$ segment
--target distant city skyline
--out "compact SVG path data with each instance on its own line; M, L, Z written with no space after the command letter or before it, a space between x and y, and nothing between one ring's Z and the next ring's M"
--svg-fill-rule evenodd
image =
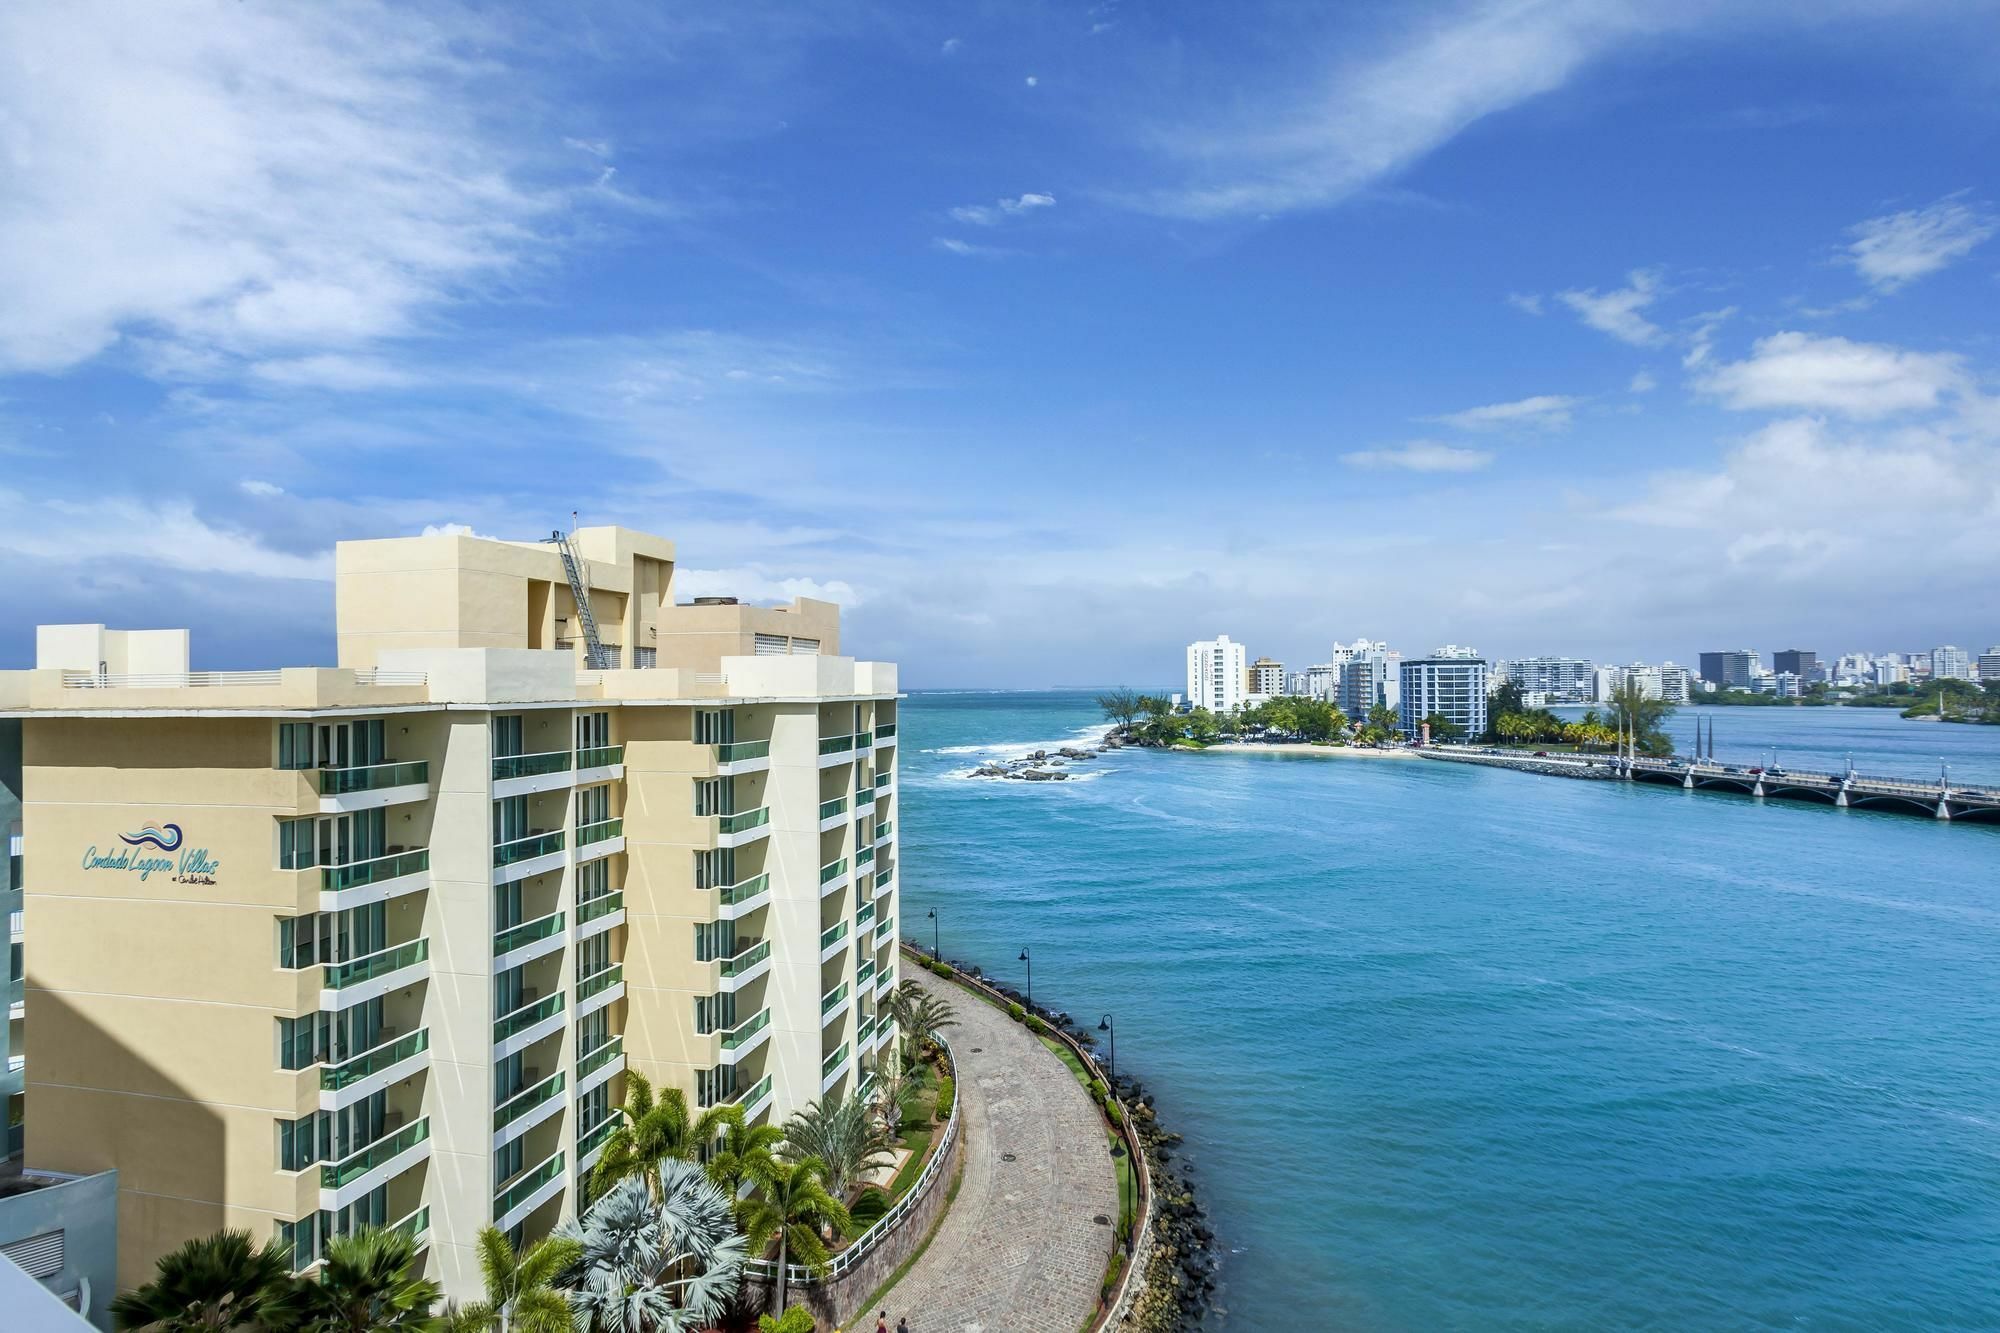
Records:
M2000 360L1990 320L2000 289L2000 29L1984 5L1575 0L1538 4L1138 6L734 5L697 12L617 0L579 12L513 5L252 6L197 0L118 6L27 0L0 9L0 114L11 172L0 202L0 573L13 595L0 666L30 662L34 622L192 626L198 667L326 660L333 540L449 527L530 540L570 520L658 531L699 557L676 578L684 592L837 600L854 651L902 663L909 686L1031 686L1144 680L1216 631L1284 660L1361 631L1420 652L1452 639L1497 657L1544 652L1655 662L1732 644L1847 649L2000 639Z

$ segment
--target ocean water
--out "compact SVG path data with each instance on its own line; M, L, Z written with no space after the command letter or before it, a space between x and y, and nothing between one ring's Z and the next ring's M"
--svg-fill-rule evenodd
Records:
M1089 762L1086 780L1041 784L964 780L976 759L1096 734L1085 694L913 694L902 711L902 934L1020 985L1030 949L1035 997L1089 1022L1114 1014L1120 1068L1143 1079L1185 1144L1224 1257L1213 1329L2000 1329L2000 828L1613 783L1569 781L1421 761L1130 752ZM1777 744L1794 767L1818 741L1920 774L1948 731L1955 779L2000 778L2000 729L1943 727L1872 714L1716 709L1718 749Z

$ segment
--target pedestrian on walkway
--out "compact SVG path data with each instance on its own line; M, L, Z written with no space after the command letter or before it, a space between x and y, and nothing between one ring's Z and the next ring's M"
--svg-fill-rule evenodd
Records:
M889 1333L888 1327L886 1321L886 1310L883 1310L878 1316L876 1329L876 1333Z
M899 1317L896 1333L910 1333L907 1323L906 1317Z

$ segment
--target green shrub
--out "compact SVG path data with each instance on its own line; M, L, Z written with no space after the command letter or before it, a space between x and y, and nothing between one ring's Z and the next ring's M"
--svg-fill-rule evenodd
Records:
M939 1079L936 1101L936 1115L939 1120L947 1119L951 1111L955 1094L955 1080L950 1076L945 1076Z
M1114 1298L1119 1277L1122 1271L1124 1257L1122 1252L1115 1252L1110 1261L1101 1291L1101 1300L1107 1304Z
M1111 1124L1115 1126L1122 1125L1124 1118L1122 1107L1114 1100L1107 1100L1104 1104L1105 1115Z
M1009 1003L1006 1011L1009 1017L1016 1021L1021 1021L1025 1015L1025 1011L1022 1005L1015 1003Z
M1108 1094L1108 1090L1103 1081L1094 1079L1089 1083L1089 1091L1094 1101L1102 1105Z
M925 968L943 978L950 979L956 975L955 970L951 966L940 961L932 960L924 963Z
M1047 1032L1047 1026L1038 1016L1028 1015L1025 1019L1025 1024L1031 1033L1040 1036Z
M757 1325L762 1333L813 1333L817 1325L806 1307L794 1305L788 1308L782 1316L775 1318L768 1314L760 1314Z

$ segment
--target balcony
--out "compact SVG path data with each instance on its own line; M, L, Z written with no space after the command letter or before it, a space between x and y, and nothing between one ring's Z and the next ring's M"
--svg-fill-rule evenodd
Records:
M390 1036L371 1049L337 1063L323 1063L319 1069L320 1102L323 1110L338 1109L413 1074L428 1065L429 1033L426 1027L400 1036Z
M839 1079L844 1072L849 1059L850 1046L844 1042L838 1049L826 1057L822 1063L822 1094L830 1089Z
M532 754L494 756L491 762L495 797L506 797L566 787L573 784L575 757L572 751L566 749Z
M878 824L875 835L875 845L878 849L890 840L893 832L893 823L888 820L883 820Z
M425 1204L396 1222L389 1224L386 1229L406 1235L421 1249L427 1244L429 1236L429 1208Z
M733 1064L768 1039L771 1010L767 1007L745 1022L721 1034L719 1044L723 1063Z
M876 918L876 905L871 901L863 904L857 911L855 918L855 928L858 935Z
M767 1074L753 1085L734 1094L727 1103L741 1106L745 1122L750 1121L770 1104L774 1076Z
M428 1117L423 1117L383 1136L366 1147L339 1161L323 1164L320 1168L321 1208L330 1211L335 1210L372 1191L430 1155L430 1127Z
M563 934L565 915L559 910L539 918L504 929L496 933L493 940L494 968L496 973L560 950L565 942Z
M874 861L876 852L872 846L865 846L858 849L855 854L855 861L857 869Z
M614 963L589 977L579 981L576 987L577 1000L576 1011L579 1017L603 1008L625 994L622 963Z
M576 1094L580 1097L624 1068L622 1035L614 1035L586 1054L579 1057L576 1063Z
M623 764L624 746L620 744L579 749L575 754L575 765L578 783L601 781L618 776Z
M544 1079L514 1094L494 1108L494 1144L496 1148L519 1137L551 1114L562 1110L560 1096L565 1083L565 1075L559 1070Z
M382 807L426 799L429 793L429 768L426 760L311 770L319 798L319 812L324 813L341 813Z
M885 744L893 744L898 729L895 723L886 723L877 725L874 732L875 742L878 747Z
M848 934L848 925L844 920L823 931L820 939L821 949L820 962L825 963L837 956L846 946L845 942Z
M879 792L892 786L893 773L884 771L877 774L874 780L875 789Z
M848 861L843 857L822 866L819 873L820 895L822 899L838 891L848 883Z
M322 974L320 1008L329 1010L346 1008L424 979L428 974L429 943L427 938L421 938L348 961L325 964Z
M846 1006L850 996L849 983L843 982L822 996L821 1009L821 1022L823 1028L839 1016Z
M885 962L878 970L875 985L875 995L878 1000L886 995L895 988L895 976L893 965Z
M852 751L855 739L853 735L841 735L821 738L817 749L821 756L838 755L846 755Z
M721 887L718 892L719 907L717 920L733 920L763 905L768 899L770 888L770 878L767 871L733 885Z
M320 867L319 911L334 911L368 905L429 887L429 848L399 849L373 859Z
M495 1226L502 1231L508 1230L527 1218L536 1208L560 1192L563 1186L564 1155L559 1149L540 1164L521 1173L495 1194L494 1201Z
M858 815L864 806L872 806L876 799L876 795L872 786L865 786L854 796L854 805Z
M746 942L736 955L718 961L718 976L720 989L725 992L733 992L768 971L771 948L769 939Z
M622 890L611 890L579 903L576 910L577 920L577 931L579 938L589 938L622 923L624 919L624 896Z
M856 1049L867 1049L871 1039L878 1026L878 1021L875 1016L871 1015L863 1018L857 1027L855 1038Z
M576 831L577 859L582 862L623 851L625 846L622 818L610 818L579 826Z
M586 1129L579 1124L577 1147L578 1170L587 1173L594 1165L603 1146L615 1131L622 1118L613 1112L596 1124Z
M726 776L768 770L770 743L767 739L720 743L713 745L717 774Z
M538 1040L561 1027L564 1002L563 992L557 991L547 996L530 1000L494 1022L494 1039L496 1046L505 1046L502 1057Z
M875 943L878 948L887 940L892 939L896 921L892 917L884 920L876 927L875 936Z
M565 846L565 834L560 830L536 831L514 839L496 844L493 853L494 862L493 881L496 885L561 868Z
M856 969L855 983L858 994L864 990L875 973L876 965L873 959L866 959Z
M721 847L735 847L769 836L770 809L766 806L745 812L716 815L716 846Z
M864 731L855 733L853 739L853 749L857 755L871 747L873 738L872 733Z
M822 832L831 831L845 825L848 821L846 799L842 796L821 802L819 809L820 828Z

